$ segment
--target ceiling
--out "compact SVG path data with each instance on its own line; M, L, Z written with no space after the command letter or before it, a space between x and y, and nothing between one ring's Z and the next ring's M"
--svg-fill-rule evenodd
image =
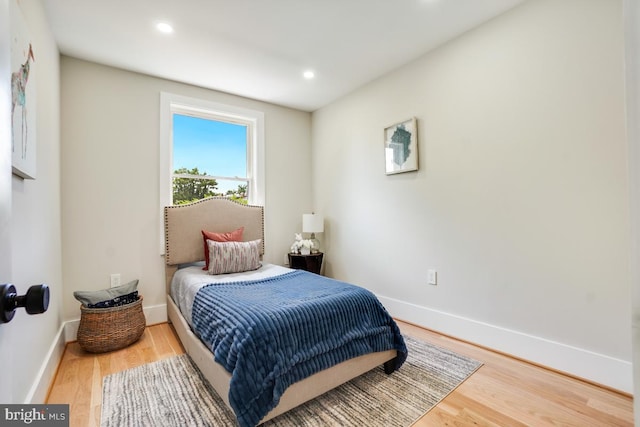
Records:
M44 5L53 33L62 54L124 69L269 102L306 111L313 111L396 68L417 58L428 51L519 4L524 0L129 0L45 0ZM167 22L175 28L172 34L161 34L154 26L159 22ZM308 80L301 75L305 70L314 70L315 78Z

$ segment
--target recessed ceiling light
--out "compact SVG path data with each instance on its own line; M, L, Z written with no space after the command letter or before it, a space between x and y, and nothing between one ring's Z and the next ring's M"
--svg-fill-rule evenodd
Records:
M169 24L165 22L160 22L156 24L156 29L161 32L164 33L173 33L173 27Z
M315 77L315 73L313 71L309 70L305 71L304 70L303 77L306 79L313 79Z

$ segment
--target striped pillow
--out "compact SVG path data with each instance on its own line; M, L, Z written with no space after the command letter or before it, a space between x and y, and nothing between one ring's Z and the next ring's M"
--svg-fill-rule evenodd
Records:
M208 273L214 275L218 274L233 273L255 270L261 267L259 250L261 239L245 242L218 242L211 240L207 240L207 244L209 249L209 266Z
M241 227L231 232L223 233L219 233L202 230L201 231L204 241L204 251L205 265L202 270L208 270L209 264L209 251L207 243L207 240L212 240L220 242L235 241L243 242L243 235L244 227Z

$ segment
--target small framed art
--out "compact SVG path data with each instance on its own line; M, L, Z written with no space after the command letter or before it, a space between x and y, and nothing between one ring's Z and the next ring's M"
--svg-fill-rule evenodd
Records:
M384 131L385 165L385 170L387 175L400 173L418 170L417 121L415 117L386 127Z

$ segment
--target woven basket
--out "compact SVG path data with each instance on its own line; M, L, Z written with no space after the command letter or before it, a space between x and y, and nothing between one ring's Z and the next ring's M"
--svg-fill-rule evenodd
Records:
M143 297L141 295L136 302L122 306L107 308L88 308L81 304L81 318L77 336L77 340L81 348L88 352L101 353L115 350L126 347L139 339L144 332L146 321L142 308Z

